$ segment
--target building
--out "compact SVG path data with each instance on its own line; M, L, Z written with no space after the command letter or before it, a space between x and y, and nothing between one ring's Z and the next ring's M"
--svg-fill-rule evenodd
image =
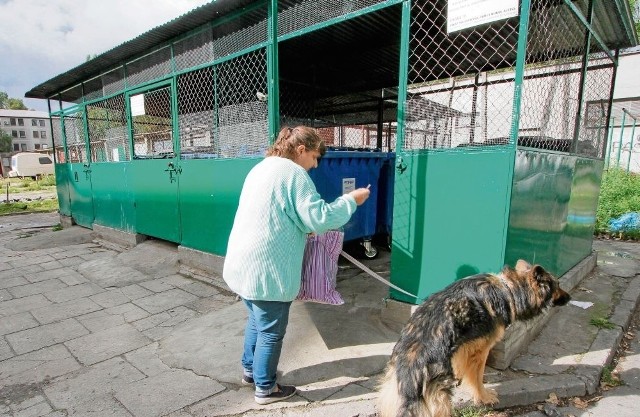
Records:
M0 128L5 132L12 137L12 150L16 152L37 151L50 148L51 144L50 132L51 132L49 116L48 112L28 110L14 110L0 109Z
M18 110L0 109L0 129L5 133L12 137L12 148L10 153L1 153L1 160L0 173L5 175L10 169L10 163L11 157L14 153L31 151L51 153L51 131L49 115L47 112L30 110Z

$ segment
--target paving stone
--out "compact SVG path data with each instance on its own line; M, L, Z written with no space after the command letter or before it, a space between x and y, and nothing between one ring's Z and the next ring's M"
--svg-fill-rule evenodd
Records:
M35 295L18 299L14 299L0 303L0 317L8 316L35 309L53 304L41 294Z
M10 407L12 411L21 411L43 402L46 402L46 399L41 395L36 395L32 397L20 402L21 403L15 404L11 404Z
M181 289L199 297L210 297L219 294L219 292L214 286L201 282L192 282L192 283L182 286Z
M87 298L80 298L66 302L52 305L30 311L33 315L40 323L45 324L51 323L78 316L84 315L88 313L102 309L102 307Z
M114 315L108 314L103 310L99 310L76 318L80 323L93 333L110 328L119 326L126 323L122 315Z
M29 283L29 281L21 275L8 274L4 274L4 277L0 276L0 289L4 289L16 286L25 285Z
M72 374L59 378L44 388L45 394L55 408L62 409L70 408L77 404L88 402L96 398L101 398L132 382L144 379L145 375L121 358L115 358L82 370L81 372Z
M64 343L80 362L86 365L90 365L98 363L149 344L151 341L129 324L119 326L94 333Z
M20 411L14 412L13 417L53 417L52 414L53 410L49 404L45 400ZM64 416L61 413L57 415Z
M179 410L184 407L199 401L224 390L224 386L206 377L199 376L189 371L178 370L147 378L130 385L118 391L114 397L137 417L155 417Z
M133 322L144 318L149 316L149 313L137 306L131 303L124 304L105 309L106 313L114 315L121 315L127 323Z
M123 293L122 289L113 289L88 297L92 300L103 307L107 308L127 303L131 300Z
M127 411L121 404L110 395L100 397L91 399L90 401L86 401L79 404L75 404L66 410L69 417L132 417L132 414Z
M121 288L124 295L128 297L132 301L137 299L146 297L154 293L136 284L132 284Z
M87 283L83 284L77 285L60 290L57 290L44 293L45 297L54 302L59 303L79 298L84 297L90 296L104 291L101 287L92 283Z
M131 364L148 376L155 376L172 370L171 368L162 362L157 355L158 343L154 343L125 354L125 359Z
M52 379L69 373L78 370L81 366L63 345L60 344L44 348L37 351L14 357L4 361L0 362L0 379L4 385L27 384L39 383L47 379Z
M135 304L152 314L158 313L194 301L197 297L179 289L175 289L156 294L143 298L132 301Z
M23 275L29 279L30 276L36 275L41 273L45 270L38 264L33 264L35 265L30 265L19 268L22 270Z
M13 351L12 353L11 349L8 344L4 339L0 338L0 361L2 361L10 358L14 356Z
M42 263L39 265L46 271L58 269L64 267L64 265L57 260L53 260L53 261Z
M34 265L39 265L48 262L56 260L48 254L43 256L25 256L8 262L12 267L17 268L26 269L26 267Z
M0 302L6 301L12 299L13 297L10 292L5 289L1 289L0 292Z
M79 257L75 256L72 257L68 257L64 258L58 260L61 264L67 267L75 266L87 261Z
M77 272L76 271L72 271L62 276L61 275L59 279L69 286L73 286L89 282L86 278Z
M10 334L5 336L7 340L15 352L19 354L35 351L43 347L50 346L85 335L90 332L83 327L80 323L73 319L68 319L63 321L51 324L44 325L30 329Z
M61 281L57 279L51 279L45 281L19 286L9 288L8 291L16 298L20 298L32 295L38 294L42 294L47 292L64 288L68 286Z
M14 315L0 318L0 335L4 335L31 328L38 326L39 324L28 311Z
M176 287L165 282L161 279L149 280L151 281L140 282L139 285L153 292L158 293L170 290Z
M6 262L0 262L0 272L3 271L14 268Z

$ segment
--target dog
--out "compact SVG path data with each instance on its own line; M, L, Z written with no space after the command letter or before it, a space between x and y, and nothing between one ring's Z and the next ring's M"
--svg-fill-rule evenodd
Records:
M469 387L475 404L494 404L498 402L497 392L483 386L483 376L488 355L491 349L504 335L505 330L512 322L531 319L541 314L550 307L565 305L571 298L569 294L560 288L558 280L539 265L532 265L520 259L513 269L506 265L499 274L478 274L456 281L443 290L433 294L419 306L401 332L399 341L396 343L379 387L378 409L380 417L450 417L452 413L452 389L461 383Z

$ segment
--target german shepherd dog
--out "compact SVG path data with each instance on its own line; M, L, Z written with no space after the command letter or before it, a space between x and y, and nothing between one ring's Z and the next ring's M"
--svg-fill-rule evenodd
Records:
M478 274L455 282L443 290L433 294L418 307L402 331L399 340L394 348L379 388L378 410L380 417L449 417L452 413L451 397L453 388L461 383L469 387L475 404L494 404L498 402L497 393L483 386L483 377L486 360L491 349L503 336L505 330L511 323L536 317L552 306L565 305L570 299L570 295L559 287L559 281L539 265L533 266L523 260L519 260L514 270L506 265L499 274Z

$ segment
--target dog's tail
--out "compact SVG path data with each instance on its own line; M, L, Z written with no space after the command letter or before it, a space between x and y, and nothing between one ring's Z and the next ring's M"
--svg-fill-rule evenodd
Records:
M451 388L450 384L442 383L435 381L426 381L422 375L413 381L422 380L422 387L417 387L420 394L411 396L411 398L401 395L395 366L391 363L387 368L383 378L378 388L379 394L377 405L379 417L449 417L452 415L451 396Z

